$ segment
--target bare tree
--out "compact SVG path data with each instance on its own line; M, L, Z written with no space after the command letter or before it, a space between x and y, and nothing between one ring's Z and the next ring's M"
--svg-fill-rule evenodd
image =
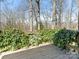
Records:
M53 0L52 2L53 6L53 14L52 18L53 20L51 21L55 21L55 28L57 28L57 7L56 9L57 5L57 0ZM53 25L52 26L53 28Z
M79 0L78 1L78 31L79 29Z
M78 31L79 29L79 9L78 11Z
M55 22L55 27L57 28L61 28L62 22L61 24L62 19L63 7L63 1L65 0L53 0L53 19Z
M62 22L61 23L62 19L63 7L63 1L65 0L58 0L57 2L58 6L57 4L58 8L57 6L58 10L58 28L61 28Z
M36 17L35 18L37 23L36 26L37 24L37 29L40 30L41 29L41 25L40 22L41 24L40 17L40 0L35 0L35 11Z
M73 0L72 0L70 4L71 5L70 8L69 7L66 13L67 15L66 16L67 24L65 25L68 25L68 29L72 29L72 20L73 12L72 14L73 10Z
M76 0L78 7L78 31L79 29L79 0Z
M29 0L29 12L30 24L30 31L33 31L33 5L32 0Z

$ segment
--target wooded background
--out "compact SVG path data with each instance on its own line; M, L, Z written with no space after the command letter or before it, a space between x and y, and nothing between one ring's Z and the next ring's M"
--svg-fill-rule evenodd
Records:
M19 0L15 1L17 0L0 0L0 29L4 29L6 27L16 28L26 31L32 31L44 29L50 29L61 28L65 28L75 30L79 30L79 0ZM18 2L16 1L20 1L21 2ZM14 3L16 2L16 4Z

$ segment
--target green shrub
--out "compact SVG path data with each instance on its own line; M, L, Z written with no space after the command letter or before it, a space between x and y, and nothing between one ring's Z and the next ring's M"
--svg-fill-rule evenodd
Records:
M41 37L37 34L38 35L34 34L32 35L30 35L29 38L29 43L31 46L35 46L41 44L43 43L41 42L43 42Z
M15 29L7 29L1 32L3 33L0 33L0 49L5 49L3 48L9 47L6 49L13 50L19 49L26 46L29 46L29 39L28 41L29 36L28 36L23 32L19 30Z
M43 29L45 30L41 30L39 33L39 34L41 37L43 42L50 42L52 38L52 37L55 33L57 30L55 29L51 30L53 29Z
M76 33L76 31L70 30L62 29L58 31L57 31L53 37L53 41L55 45L64 49L66 49L67 45L70 45L68 44L74 41L75 41Z
M12 34L12 38L11 36L12 40L11 42L12 42L11 46L15 49L19 49L26 46L29 46L29 39L28 41L29 36L27 35L25 35L25 33L15 29Z
M22 31L17 29L11 28L7 28L2 31L0 29L0 50L3 51L12 50L16 50L27 46L27 47L31 46L35 46L43 43L49 42L53 42L55 45L64 49L66 49L67 45L68 45L73 42L75 41L76 34L77 32L72 30L60 29L61 30L55 29L51 30L53 29L46 29L40 30L40 31L35 33L31 35L28 35Z
M53 42L51 40L53 35L54 35L57 30L45 29L41 30L40 31L29 36L29 39L30 45L34 45L33 46L37 45L48 42Z
M79 31L77 31L76 37L76 41L79 48Z
M48 30L42 30L37 33L35 33L32 35L28 35L23 32L20 30L15 29L11 28L7 28L2 31L0 31L0 49L2 49L6 51L7 50L16 50L22 48L26 46L31 46L29 45L33 46L41 44L45 42L50 42L51 39L53 34L54 34L55 30L51 30L47 29Z

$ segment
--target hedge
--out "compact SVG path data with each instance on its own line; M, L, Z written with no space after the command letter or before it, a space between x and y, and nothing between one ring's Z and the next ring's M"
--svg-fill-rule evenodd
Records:
M76 42L76 37L77 31L64 29L60 29L58 32L57 31L53 37L53 41L55 45L63 49L66 49L69 44L73 42Z
M0 51L4 51L15 50L20 49L24 47L34 46L44 43L48 42L52 43L53 41L53 44L61 48L65 49L68 47L66 46L73 42L76 42L76 38L75 40L77 32L73 30L61 29L52 29L54 30L50 29L44 29L32 34L33 35L27 35L29 34L25 33L22 31L18 29L11 29L13 28L9 29L0 30Z

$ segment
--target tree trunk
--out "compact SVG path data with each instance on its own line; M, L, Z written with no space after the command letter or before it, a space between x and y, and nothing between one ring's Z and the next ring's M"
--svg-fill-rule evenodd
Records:
M32 0L29 0L29 16L30 20L29 18L30 22L30 31L33 31L33 9Z
M79 29L79 9L78 11L78 31Z
M79 29L79 0L76 0L78 8L78 31Z
M59 11L58 16L59 17L58 22L58 28L61 28L62 24L61 22L62 20L61 16L62 18L63 6L63 0L59 0L58 3L58 7Z
M53 0L53 13L52 20L53 18L52 23L54 19L55 23L56 24L51 26L53 27L54 25L54 28L57 28L57 16L56 5L56 0Z
M60 17L62 17L63 7L63 0L53 0L53 19L55 22L55 27L57 28L61 28L62 23L61 25L62 18ZM57 18L57 16L58 16L58 17Z
M40 18L40 0L35 0L36 7L35 8L36 18L35 18L37 21L37 30L40 30L41 28L40 21L41 23Z

